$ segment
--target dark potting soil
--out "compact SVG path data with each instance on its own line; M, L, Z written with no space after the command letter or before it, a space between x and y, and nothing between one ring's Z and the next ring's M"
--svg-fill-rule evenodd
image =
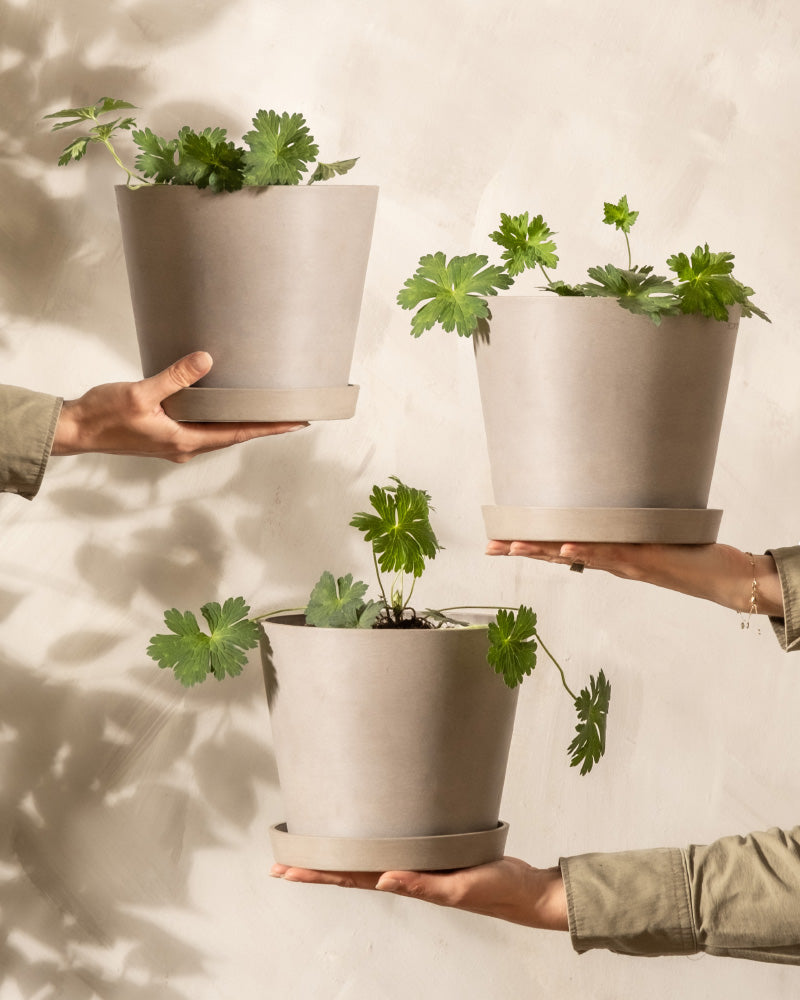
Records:
M414 615L410 617L405 617L398 621L387 616L383 616L378 619L373 627L377 629L429 629L434 627L431 622Z

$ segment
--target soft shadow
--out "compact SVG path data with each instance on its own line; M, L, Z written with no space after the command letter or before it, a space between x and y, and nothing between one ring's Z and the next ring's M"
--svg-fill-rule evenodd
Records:
M272 578L272 591L278 583L284 600L306 599L323 570L372 574L371 563L360 533L348 525L353 513L368 507L368 494L359 478L361 470L355 470L335 454L330 457L325 453L322 433L313 426L307 430L275 441L276 447L241 454L238 469L221 484L216 492L220 497L233 494L240 498L239 509L245 511L237 517L234 528L238 542L263 558L265 578ZM267 611L256 593L248 598L256 611Z
M490 328L491 312L489 312L489 317L478 319L477 327L472 335L474 343L480 343L488 346L491 341L490 334L491 326Z
M183 698L172 679L160 678L133 694L81 689L72 683L44 680L38 671L0 655L0 765L5 777L0 794L0 911L7 915L0 939L0 968L24 998L55 996L67 998L103 996L192 1000L191 995L167 984L173 977L212 974L204 953L167 929L160 911L167 909L174 923L176 911L193 912L188 886L193 852L228 843L231 828L246 830L256 817L259 785L277 783L272 755L260 742L241 733L224 707L212 737L198 740L199 722L208 714L204 699ZM241 690L256 711L267 713L259 685L245 684ZM187 765L195 778L188 783L200 793L185 791Z
M198 505L190 502L174 505L165 524L137 530L121 537L115 546L89 540L80 546L76 554L76 568L81 577L93 590L99 602L121 608L128 607L139 589L154 596L159 603L171 607L178 600L190 606L206 603L216 592L225 556L226 539L224 533L214 519Z
M72 685L44 681L41 674L7 658L0 658L0 754L6 779L0 792L0 810L4 819L0 848L0 909L9 916L0 946L0 966L26 999L49 987L59 996L81 996L73 990L80 983L110 982L94 952L127 941L139 955L136 974L125 966L114 974L115 996L148 996L141 980L160 985L158 995L191 1000L179 991L159 992L165 977L181 970L203 971L205 955L179 941L165 953L163 928L139 914L132 915L128 907L189 906L187 883L190 859L183 855L183 820L190 803L169 779L174 757L148 755L149 773L136 773L136 758L161 739L177 754L186 750L196 721L129 694L84 691ZM210 825L200 820L201 840L218 843ZM128 993L116 992L116 986L126 986Z
M273 650L270 641L262 623L259 623L260 640L259 644L263 675L268 706L271 711L279 689L277 673L274 663Z
M0 623L12 614L15 609L25 598L26 594L0 589Z
M143 65L152 59L153 47L167 45L210 30L213 20L231 6L204 0L196 0L188 17L183 7L147 0L125 4L111 0L83 0L76 4L15 3L0 0L0 37L4 67L0 72L0 158L3 168L2 221L0 229L0 300L7 315L63 323L99 337L130 360L137 354L131 324L115 326L111 318L119 314L120 296L128 296L119 230L115 220L113 186L125 178L104 151L93 147L81 163L55 167L62 149L78 132L69 129L52 135L43 115L64 107L93 103L103 96L121 97L139 105L142 125L152 120L153 84ZM42 174L51 168L70 171L69 194L52 195ZM97 63L96 53L125 53L131 64Z

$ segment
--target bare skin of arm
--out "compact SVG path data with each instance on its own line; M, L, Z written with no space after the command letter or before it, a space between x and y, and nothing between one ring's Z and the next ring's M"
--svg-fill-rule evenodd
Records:
M193 384L209 372L214 362L206 352L196 352L179 360L157 375L135 382L110 383L96 386L77 399L64 402L55 432L52 456L64 456L95 452L120 455L147 456L183 463L200 454L261 437L297 430L307 425L303 423L181 423L171 419L162 408L162 401L178 391Z
M706 545L678 545L505 541L490 541L486 550L489 555L523 556L548 562L568 564L579 563L590 569L603 570L621 578L644 582L710 601L737 611L749 610L754 572L757 583L758 613L776 616L782 615L783 607L779 576L772 557L768 555L754 555L752 566L748 554L732 546L717 543Z
M507 857L498 861L468 869L449 872L393 872L379 873L314 871L277 864L272 867L271 874L286 881L376 890L419 899L431 903L505 920L533 928L568 931L566 892L559 868L537 869L516 858Z

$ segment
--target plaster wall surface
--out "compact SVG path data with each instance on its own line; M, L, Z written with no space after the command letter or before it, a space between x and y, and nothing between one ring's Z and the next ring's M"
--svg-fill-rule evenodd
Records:
M242 594L259 610L301 604L323 568L368 576L371 564L348 521L374 483L394 474L433 493L442 552L419 589L424 604L530 602L549 641L577 682L603 667L614 686L607 759L586 779L567 768L572 709L545 665L523 688L502 812L511 825L509 852L540 866L585 851L696 843L798 821L797 729L800 661L781 653L767 625L742 632L733 612L620 580L521 560L485 558L480 507L491 495L471 347L435 330L416 343L394 297L423 252L486 252L499 212L541 211L557 232L565 280L622 253L617 237L601 224L602 203L625 194L641 214L634 235L637 257L657 260L705 241L736 253L738 267L774 324L742 323L711 501L726 510L720 539L755 551L798 541L800 353L795 316L800 12L793 0L635 2L355 0L101 0L0 0L0 380L73 398L95 383L137 378L139 367L112 189L119 178L95 148L81 166L55 167L62 143L40 120L44 113L111 94L132 100L155 130L220 122L240 136L258 107L304 111L327 159L360 155L356 179L382 187L353 373L362 390L356 417L196 459L187 466L96 456L52 460L38 499L0 498L0 1000L372 1000L509 998L695 1000L796 997L794 969L710 958L633 960L597 952L578 959L565 935L547 934L403 899L270 880L269 824L283 818L258 659L238 681L183 691L144 656L164 610Z

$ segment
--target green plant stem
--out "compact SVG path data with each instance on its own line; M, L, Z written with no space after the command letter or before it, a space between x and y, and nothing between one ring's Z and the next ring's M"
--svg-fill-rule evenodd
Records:
M563 687L570 696L574 702L578 699L567 683L564 671L561 666L543 641L538 631L535 631L535 635L541 647L559 671L561 678Z
M127 168L118 155L113 145L109 139L103 139L101 140L108 150L117 164L126 174L128 178L126 186L132 190L147 185L149 186L150 182L143 178L136 176ZM138 183L131 183L136 180Z
M548 284L548 285L552 285L553 281L549 274L541 263L538 265Z
M416 582L416 578L413 578L410 590L407 599L404 600L403 605L403 610L409 606L415 588Z
M373 547L373 561L374 565L379 588L385 605L388 610L392 607L386 595L382 580L379 566L377 556Z
M560 674L563 687L573 700L576 701L577 697L567 683L565 674L563 669L552 653L543 641L537 630L534 630L534 635L542 649L558 670ZM442 613L453 611L466 610L480 610L495 611L502 610L517 611L518 609L512 606L453 606L448 608L436 609Z
M631 248L628 234L623 230L623 234L626 242L628 255L628 270L631 270L632 266L632 259Z
M249 619L251 622L256 623L275 616L290 613L301 613L305 610L302 606L298 608L281 609L260 614Z

